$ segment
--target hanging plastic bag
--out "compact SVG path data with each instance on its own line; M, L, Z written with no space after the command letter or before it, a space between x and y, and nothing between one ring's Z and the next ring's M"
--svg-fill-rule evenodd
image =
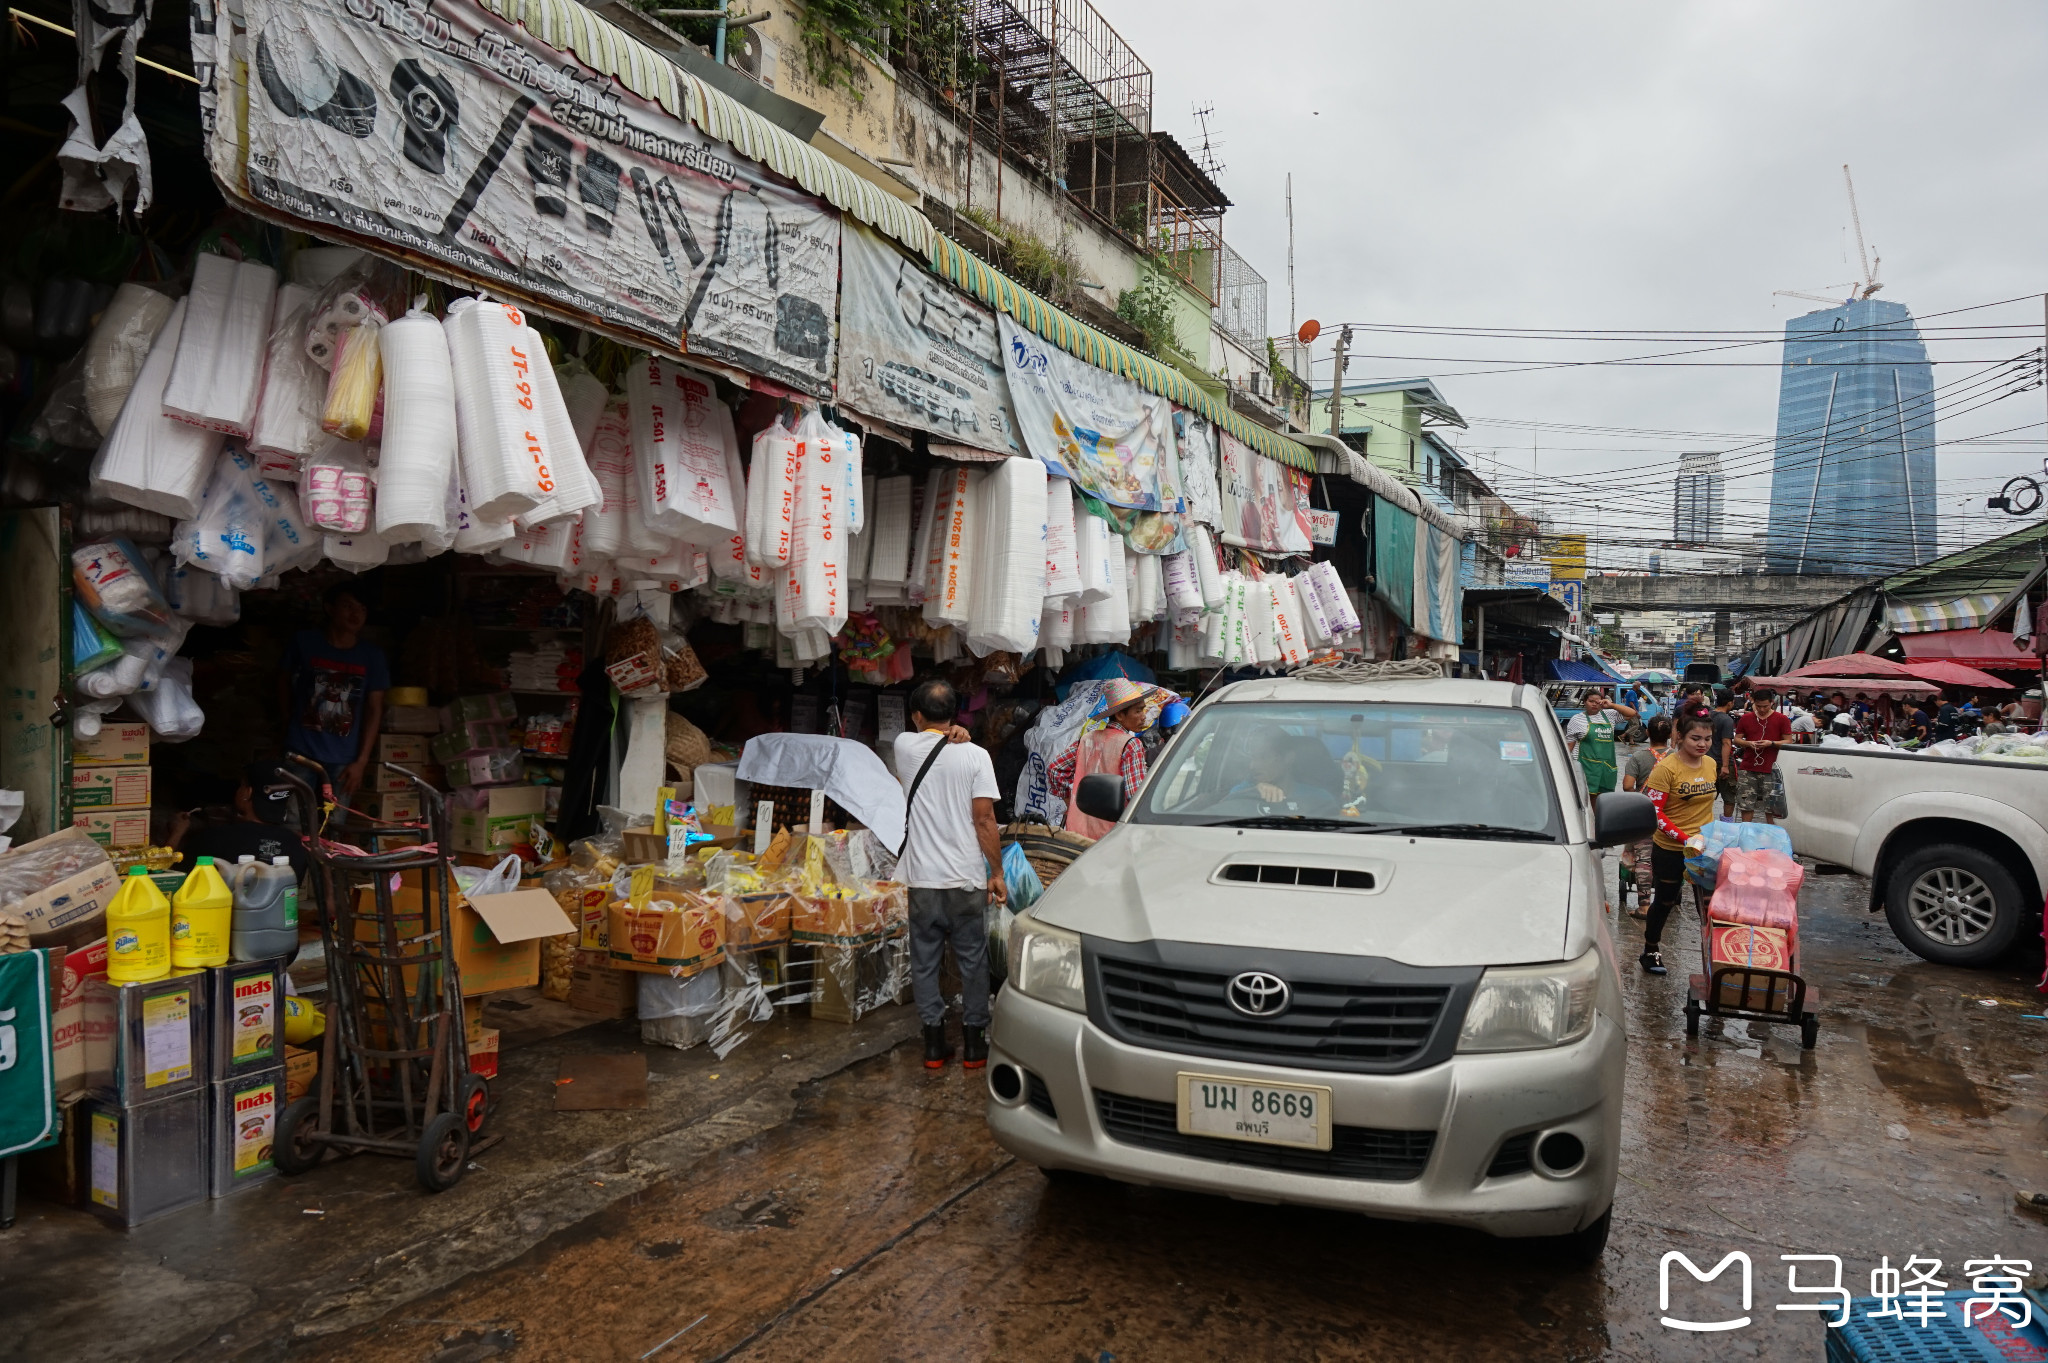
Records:
M122 651L120 641L99 623L78 597L74 595L72 617L73 670L75 675L87 673L119 657Z
M338 359L329 378L321 419L321 429L346 441L361 441L371 433L383 380L380 338L382 327L373 321L366 321L342 334Z
M142 556L128 540L117 538L78 546L72 552L74 588L80 601L111 633L123 638L162 633L169 628L172 612Z
M138 692L128 698L128 703L148 724L159 740L166 742L181 742L197 736L203 728L206 716L192 697L192 661L181 657L170 661L157 685L151 690Z
M1044 887L1020 844L1013 842L1003 848L1003 868L1009 904L1014 911L1024 911L1032 907L1044 893Z
M301 508L309 526L348 536L367 530L372 512L372 482L369 463L362 448L343 440L330 438L307 462L301 478Z

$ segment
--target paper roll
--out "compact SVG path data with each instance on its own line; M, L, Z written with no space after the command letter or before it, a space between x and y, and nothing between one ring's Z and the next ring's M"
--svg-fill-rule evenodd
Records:
M1046 598L1047 475L1042 464L1028 456L1001 459L984 475L983 502L977 536L971 619L967 640L970 650L982 655L995 651L1027 654L1037 647Z
M119 501L180 520L195 517L213 473L224 439L219 433L169 419L162 409L162 395L179 347L188 301L179 299L149 353L112 432L94 460L92 478L95 489Z
M898 475L880 479L876 482L870 510L871 525L867 580L871 591L876 585L901 586L908 575L912 547L914 486L911 477Z
M612 403L611 395L606 386L578 361L572 361L555 369L557 380L569 417L587 461L597 424Z
M1132 614L1134 624L1158 620L1166 615L1167 607L1161 560L1158 555L1139 553L1132 555L1135 583L1135 608Z
M1219 610L1223 603L1222 571L1219 564L1215 545L1207 527L1198 523L1189 523L1186 528L1188 550L1197 573L1204 610Z
M120 284L84 347L83 373L84 393L88 416L102 435L110 433L157 337L173 312L173 300L161 292L136 283Z
M515 343L515 328L524 321L518 310L465 298L450 306L445 327L455 387L459 456L467 512L475 524L495 524L525 513L553 492L552 479L545 465L545 447L532 397L533 357Z
M1312 648L1325 647L1335 642L1336 635L1331 626L1326 609L1312 579L1306 572L1295 577L1290 581L1299 607L1305 642Z
M539 357L531 368L533 399L543 441L545 462L554 486L542 503L518 518L525 524L546 522L574 516L602 502L602 492L588 465L552 366L546 362L545 342L533 328L523 325L515 329L515 340L527 354Z
M1066 478L1048 477L1046 485L1046 596L1055 599L1068 599L1080 594L1082 586L1072 486Z
M202 254L195 260L193 285L187 297L188 309L179 347L163 392L163 412L177 420L239 437L249 436L259 401L277 286L276 271L253 261L233 262L215 254Z
M1120 552L1121 541L1102 518L1086 513L1077 504L1074 517L1077 564L1082 584L1076 598L1083 604L1094 604L1104 601L1113 590L1120 590L1122 574L1112 561Z
M983 533L982 512L985 496L983 481L988 475L962 465L939 470L944 482L934 552L935 571L924 611L925 619L966 629L971 623L979 536Z
M248 445L251 452L271 457L262 461L267 469L289 465L295 478L298 463L318 449L326 437L320 425L328 376L307 358L299 337L314 291L296 284L286 284L278 290L275 321L266 348L265 377Z
M1184 551L1166 556L1162 563L1165 591L1169 609L1177 616L1187 612L1199 613L1205 608L1198 573L1192 553Z
M458 436L453 368L442 324L428 313L414 312L382 328L379 339L386 376L383 436L379 453L375 529L386 544L412 543L445 533L447 526L447 487L457 459Z

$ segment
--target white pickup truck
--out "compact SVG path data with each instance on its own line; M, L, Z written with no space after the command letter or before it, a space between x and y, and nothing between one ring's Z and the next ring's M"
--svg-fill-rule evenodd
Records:
M2044 886L2048 886L2048 769L2011 763L1914 755L1865 748L1825 746L1786 748L1780 754L1789 810L1785 823L1796 853L1870 878L1873 911L1882 906L1898 939L1930 962L1963 966L1990 966L2023 935L2040 931Z

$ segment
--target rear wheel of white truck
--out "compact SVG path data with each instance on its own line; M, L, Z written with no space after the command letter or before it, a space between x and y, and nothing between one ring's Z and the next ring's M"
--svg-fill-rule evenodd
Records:
M1886 915L1899 941L1921 957L1940 964L1969 967L1990 966L2013 944L2026 913L2016 879L1996 858L1977 848L1957 843L1940 843L1908 853L1893 868L1885 892Z

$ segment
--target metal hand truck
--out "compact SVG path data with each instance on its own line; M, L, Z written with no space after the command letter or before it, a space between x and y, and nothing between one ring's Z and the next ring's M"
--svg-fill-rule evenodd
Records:
M1690 975L1684 1012L1687 1037L1697 1037L1702 1016L1791 1024L1799 1027L1802 1049L1811 1050L1817 1045L1819 993L1797 973L1761 967L1714 964L1712 940L1711 895L1702 896L1694 885L1694 903L1700 919L1701 949L1705 974Z
M285 771L314 832L306 839L328 970L326 1019L316 1091L286 1106L277 1125L274 1160L281 1173L292 1176L313 1169L328 1151L413 1156L420 1185L435 1193L459 1183L470 1156L502 1138L482 1135L492 1102L487 1081L470 1071L460 978L451 933L455 883L443 850L450 844L446 809L442 794L401 766L385 763L386 770L405 775L419 787L426 818L421 822L359 830L367 838L425 831L428 842L387 852L365 852L322 836L314 787ZM287 759L319 772L318 764L293 755Z

